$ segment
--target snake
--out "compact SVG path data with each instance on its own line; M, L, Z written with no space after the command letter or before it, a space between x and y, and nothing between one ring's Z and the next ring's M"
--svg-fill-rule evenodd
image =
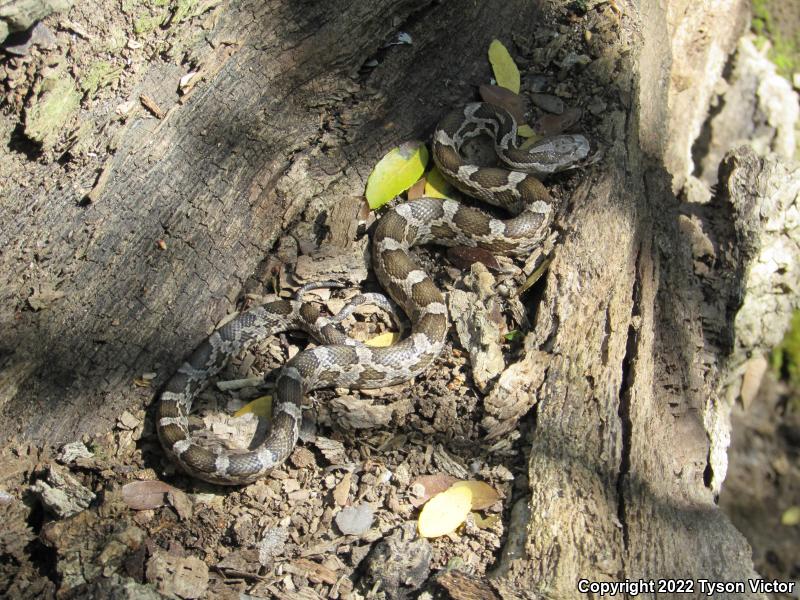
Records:
M166 384L157 402L155 423L165 453L190 476L216 484L243 486L264 476L290 456L300 436L303 398L314 390L331 387L357 389L389 387L411 380L425 371L444 349L449 321L443 293L410 253L411 247L425 244L478 247L497 254L524 256L537 247L550 232L558 205L539 178L573 167L587 156L591 145L582 134L569 134L545 138L524 150L517 145L517 121L506 109L486 103L471 103L447 113L439 122L432 137L432 157L441 174L460 192L506 210L511 215L505 220L456 200L426 197L397 204L380 217L371 238L372 264L379 283L410 320L411 327L405 338L387 347L370 347L351 339L313 304L297 299L278 299L247 309L217 329L192 352ZM302 330L321 343L298 353L281 368L274 385L273 416L269 432L253 449L230 448L204 430L202 435L188 426L194 399L224 367L229 359L256 342L286 330ZM479 136L489 136L494 142L498 166L479 166L464 158L464 143Z

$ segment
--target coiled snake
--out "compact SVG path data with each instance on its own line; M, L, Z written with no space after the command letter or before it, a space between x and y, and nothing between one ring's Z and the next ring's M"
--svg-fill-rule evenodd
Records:
M411 246L428 243L480 247L495 253L520 255L529 252L547 236L556 207L547 190L533 174L544 175L568 168L587 156L590 145L582 135L567 135L546 139L523 151L516 148L516 121L507 111L489 104L475 103L446 115L439 123L433 138L432 153L437 166L459 191L505 209L516 216L505 221L451 200L424 198L399 204L380 218L372 240L373 265L381 285L409 317L412 324L410 335L390 348L372 348L353 342L310 304L280 299L245 311L216 331L193 352L168 382L158 404L156 422L159 437L167 454L192 476L214 483L235 485L253 482L287 458L299 437L302 398L312 390L329 387L376 388L408 381L426 369L442 350L448 327L447 309L441 292L408 253ZM275 385L274 416L270 432L260 446L251 450L225 448L220 444L207 445L189 430L188 418L194 398L223 367L229 357L264 337L293 328L306 331L325 344L296 354L281 370ZM494 139L497 154L512 170L477 166L466 163L459 152L464 141L486 133Z

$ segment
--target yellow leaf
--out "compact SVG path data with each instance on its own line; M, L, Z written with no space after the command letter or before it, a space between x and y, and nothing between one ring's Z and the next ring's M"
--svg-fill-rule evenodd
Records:
M371 347L386 347L390 346L396 342L399 337L397 333L393 332L385 332L366 341L364 345Z
M267 418L271 418L272 414L272 396L266 395L257 398L250 402L234 413L234 417L239 417L249 413L255 414L257 416Z
M480 529L486 529L490 528L499 521L499 514L494 514L487 516L489 517L484 518L478 513L473 512L472 514L473 520L476 526Z
M459 481L453 484L452 488L460 488L465 487L470 490L472 497L471 508L475 510L483 510L495 504L501 497L499 493L489 484L479 481L469 480L467 481Z
M428 150L422 142L407 142L387 153L377 164L367 180L366 195L370 208L374 210L382 206L393 198L409 188L422 176L428 161Z
M530 138L536 135L532 128L526 124L522 124L517 129L517 134L521 137Z
M540 264L517 291L517 296L520 296L537 282L545 272L552 262L554 258L548 257Z
M793 506L788 509L782 514L781 521L782 525L787 526L794 526L800 524L800 506Z
M472 500L472 493L469 487L464 486L458 487L453 486L446 491L436 495L424 505L418 520L418 527L420 535L427 538L438 537L455 531L465 520L470 511Z
M447 199L452 199L452 193L453 189L436 166L435 166L427 173L424 195L427 197Z
M520 150L526 150L531 147L543 138L539 135L534 133L524 141L519 147Z
M491 42L488 53L489 59L492 66L495 79L498 85L518 94L520 90L520 74L518 69L505 46L499 40L495 39Z

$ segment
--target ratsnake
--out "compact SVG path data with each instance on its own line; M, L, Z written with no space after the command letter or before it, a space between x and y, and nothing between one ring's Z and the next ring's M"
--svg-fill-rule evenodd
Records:
M400 203L381 217L372 236L372 260L379 282L410 319L411 333L398 343L384 348L371 348L350 339L311 304L295 300L277 300L246 310L214 332L190 355L165 386L157 405L156 430L166 453L190 475L213 483L235 485L253 482L287 458L299 438L302 398L312 390L334 387L375 388L400 384L422 373L442 351L448 328L447 310L442 293L408 253L411 246L431 243L448 246L480 247L496 254L525 255L547 237L557 205L537 177L572 167L589 153L589 143L583 135L564 135L543 139L526 150L516 148L517 125L510 112L490 104L474 103L449 113L440 121L433 136L432 155L440 171L461 192L503 208L515 216L504 221L454 200L426 198ZM275 383L274 416L267 438L255 449L232 449L202 441L189 427L188 418L194 398L224 366L229 358L255 342L283 330L302 329L324 344L298 353L282 367ZM493 137L496 153L507 168L476 166L465 161L461 149L466 140L483 135Z

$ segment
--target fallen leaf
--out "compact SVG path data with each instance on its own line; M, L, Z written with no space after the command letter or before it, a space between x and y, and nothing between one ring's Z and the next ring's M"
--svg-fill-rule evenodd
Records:
M437 473L439 474L421 476L417 478L411 483L410 488L412 496L410 500L411 504L416 507L420 506L436 495L449 489L458 479L446 473Z
M407 200L415 200L423 197L426 184L426 178L422 177L409 188L407 194Z
M427 174L426 179L425 189L424 193L426 197L448 199L453 199L453 188L435 165Z
M176 489L163 482L155 480L149 480L147 481L136 481L125 484L122 488L122 499L128 506L134 510L144 510L157 508L163 506L167 503L167 495Z
M553 260L551 257L542 262L526 280L517 292L517 296L520 296L537 282L545 272Z
M488 516L484 518L478 513L472 512L473 521L478 529L488 529L492 527L500 520L500 516L497 514L493 514Z
M793 506L783 512L781 519L781 524L785 526L795 526L800 524L800 506Z
M507 110L515 119L519 124L525 121L526 106L524 98L518 94L506 88L495 85L484 84L479 87L479 94L484 101Z
M520 90L520 74L517 67L505 46L499 40L495 39L491 42L488 53L489 59L492 66L493 72L498 85L518 94Z
M479 262L488 268L497 271L501 269L496 257L489 251L482 248L476 248L464 246L456 246L447 249L447 256L456 267L466 270L474 263Z
M466 481L459 481L453 484L452 488L458 488L465 487L469 489L472 495L471 508L474 510L485 510L501 499L500 494L491 486L484 482L472 480Z
M364 342L366 346L373 347L388 347L395 343L399 339L399 335L394 332L385 332L368 340Z
M268 395L258 397L241 408L234 413L234 417L239 417L249 413L251 413L257 416L270 419L272 415L272 396Z
M438 537L455 531L465 520L470 511L472 500L472 492L468 486L452 486L446 491L438 494L425 504L420 514L418 521L419 534L426 538Z
M532 137L536 135L532 128L526 124L522 124L517 129L517 134L521 137L528 138Z
M582 113L580 109L576 108L569 108L559 115L550 114L544 115L535 122L536 132L546 136L557 135L566 131L579 121Z
M422 175L428 162L428 150L422 142L413 141L405 143L386 154L376 165L369 177L367 182L366 195L370 208L374 210L382 206L392 199L412 186Z

